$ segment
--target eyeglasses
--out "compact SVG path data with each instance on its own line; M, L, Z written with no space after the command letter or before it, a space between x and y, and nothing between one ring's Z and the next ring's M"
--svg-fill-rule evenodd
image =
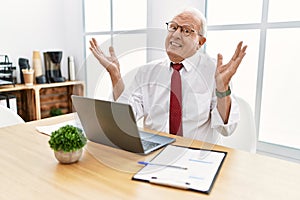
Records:
M181 31L185 37L187 37L193 32L197 32L193 29L192 29L190 25L183 25L181 26L176 23L177 22L172 22L173 21L165 23L167 24L167 30L170 32L175 32L180 26L181 30ZM197 34L200 36L203 36L199 34Z

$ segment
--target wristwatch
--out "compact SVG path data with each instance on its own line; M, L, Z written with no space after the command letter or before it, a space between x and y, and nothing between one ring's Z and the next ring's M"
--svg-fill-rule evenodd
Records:
M216 95L218 98L222 98L230 95L231 94L231 90L229 85L228 87L228 90L224 92L221 92L217 91L217 88L216 91Z

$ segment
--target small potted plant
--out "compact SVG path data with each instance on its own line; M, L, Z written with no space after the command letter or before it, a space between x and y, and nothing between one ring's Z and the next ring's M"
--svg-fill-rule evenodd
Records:
M54 117L52 116L58 116L63 114L61 109L59 108L52 108L50 111L50 116Z
M51 133L50 139L49 142L50 147L54 150L54 153L56 158L60 163L67 164L73 163L78 161L82 154L83 148L86 144L87 140L83 133L81 129L78 128L71 125L66 125Z

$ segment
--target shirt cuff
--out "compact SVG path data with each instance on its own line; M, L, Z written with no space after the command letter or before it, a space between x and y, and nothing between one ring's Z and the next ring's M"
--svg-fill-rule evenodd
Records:
M228 136L232 134L236 128L240 118L239 109L238 103L237 102L233 96L232 94L231 96L231 105L229 117L228 122L227 124L224 124L224 122L217 108L217 106L214 107L211 113L212 114L211 121L211 126L214 130L215 129L224 136Z

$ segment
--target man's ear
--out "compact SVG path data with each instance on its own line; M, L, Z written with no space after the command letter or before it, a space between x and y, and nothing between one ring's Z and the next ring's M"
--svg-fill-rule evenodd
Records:
M199 46L202 47L200 46L204 45L205 41L206 43L206 38L202 36L201 36L199 40Z

